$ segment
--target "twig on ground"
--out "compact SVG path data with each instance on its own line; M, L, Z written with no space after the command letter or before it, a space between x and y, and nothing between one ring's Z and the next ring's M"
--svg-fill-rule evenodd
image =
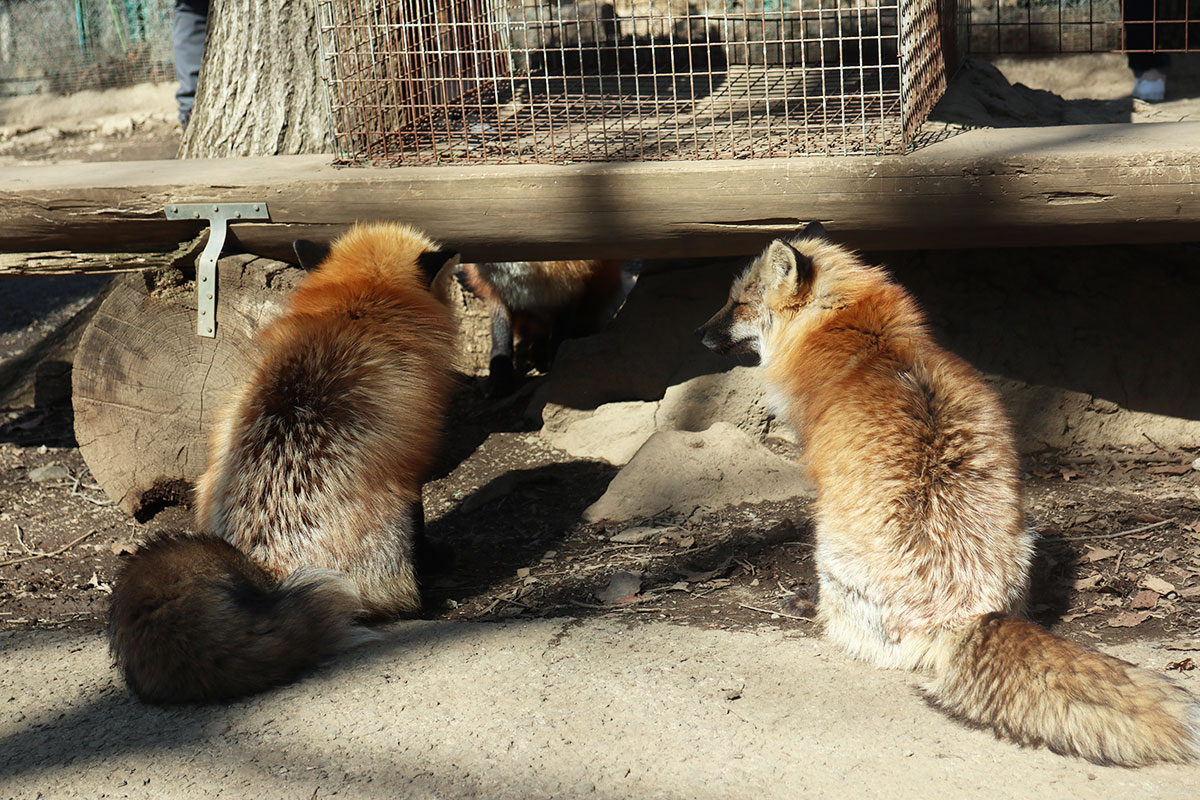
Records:
M1161 527L1176 521L1176 518L1171 518L1151 523L1131 529L1112 533L1096 534L1090 534L1075 536L1059 536L1043 537L1042 541L1075 541L1097 539L1107 539L1120 537L1144 532Z
M105 507L114 505L114 501L110 499L98 500L90 497L77 490L72 490L71 494L95 505Z
M33 550L24 542L22 532L19 525L15 525L18 543L29 555L0 562L0 567L7 566L43 558L52 558L62 554L91 535L97 533L97 529L91 530L54 551L46 552Z
M781 611L775 611L762 608L745 604L739 603L739 607L767 614L798 620L809 622L813 621L812 619L794 615Z

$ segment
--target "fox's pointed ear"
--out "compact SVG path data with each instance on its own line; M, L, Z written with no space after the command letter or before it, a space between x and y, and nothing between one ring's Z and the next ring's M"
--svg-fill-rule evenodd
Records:
M330 251L329 245L302 239L293 241L293 248L302 268L310 271L316 269L319 265L328 255Z
M798 240L816 239L831 240L825 228L817 221L812 221L807 225L793 241Z
M445 268L452 268L460 264L460 255L458 251L447 249L423 252L418 258L418 264L428 283L431 285L441 270Z
M799 287L810 279L813 268L812 261L787 242L777 238L768 248L764 256L766 264L769 285L772 289L790 281L794 286Z

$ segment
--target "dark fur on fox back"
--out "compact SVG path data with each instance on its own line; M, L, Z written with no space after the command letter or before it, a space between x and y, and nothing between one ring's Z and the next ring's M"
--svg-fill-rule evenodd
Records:
M370 636L353 622L361 607L357 592L347 578L318 571L301 571L279 584L231 544L212 537L170 532L150 541L130 557L117 580L111 600L108 631L111 649L130 689L147 703L219 702L254 693L292 680L327 656Z
M109 630L112 649L132 690L149 702L215 701L252 693L294 678L326 656L371 636L359 623L417 611L420 601L413 560L414 540L422 525L421 486L435 454L452 381L455 327L451 314L428 291L430 271L454 256L408 226L382 224L357 227L333 244L320 264L296 289L282 314L258 334L259 357L244 385L213 427L208 468L195 487L198 536L171 535L149 542L126 566L113 593Z

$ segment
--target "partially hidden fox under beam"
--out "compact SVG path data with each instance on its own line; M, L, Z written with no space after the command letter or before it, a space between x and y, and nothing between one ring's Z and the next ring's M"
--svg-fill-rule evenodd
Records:
M538 371L548 371L562 340L597 332L612 317L628 289L619 260L569 260L565 261L486 262L461 265L457 273L460 284L488 304L491 317L491 349L489 360L488 391L492 396L503 396L514 390L518 374L524 373L523 354ZM522 353L517 352L515 342L520 342Z
M424 529L420 488L435 455L452 382L456 327L452 315L427 289L434 274L458 258L410 227L391 223L356 227L329 248L297 241L301 264L314 270L299 284L282 314L255 337L260 353L251 375L212 432L208 468L196 487L198 534L172 533L150 541L132 556L115 583L109 618L110 646L131 690L146 702L216 702L251 694L293 679L331 654L373 637L362 623L416 611L420 603L413 552Z
M916 302L884 272L830 241L817 223L792 241L776 240L733 283L727 304L696 332L706 346L722 354L758 356L772 407L802 435L808 469L817 489L815 529L819 598L816 611L827 636L854 656L884 667L929 671L928 697L954 716L992 728L998 736L1103 763L1136 766L1156 762L1186 762L1200 758L1200 706L1189 693L1168 678L1059 637L1022 617L1035 541L1023 523L1019 471L1013 433L1000 400L972 367L936 343Z

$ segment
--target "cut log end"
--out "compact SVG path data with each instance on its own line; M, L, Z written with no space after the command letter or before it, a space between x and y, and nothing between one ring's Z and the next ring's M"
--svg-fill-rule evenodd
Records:
M99 485L128 514L140 513L159 487L193 482L203 471L206 459L205 433L219 408L239 383L252 360L254 333L279 311L283 299L304 272L281 262L244 255L221 259L216 338L196 336L196 303L191 285L144 272L119 277L83 334L74 361L72 382L76 437L82 454Z

